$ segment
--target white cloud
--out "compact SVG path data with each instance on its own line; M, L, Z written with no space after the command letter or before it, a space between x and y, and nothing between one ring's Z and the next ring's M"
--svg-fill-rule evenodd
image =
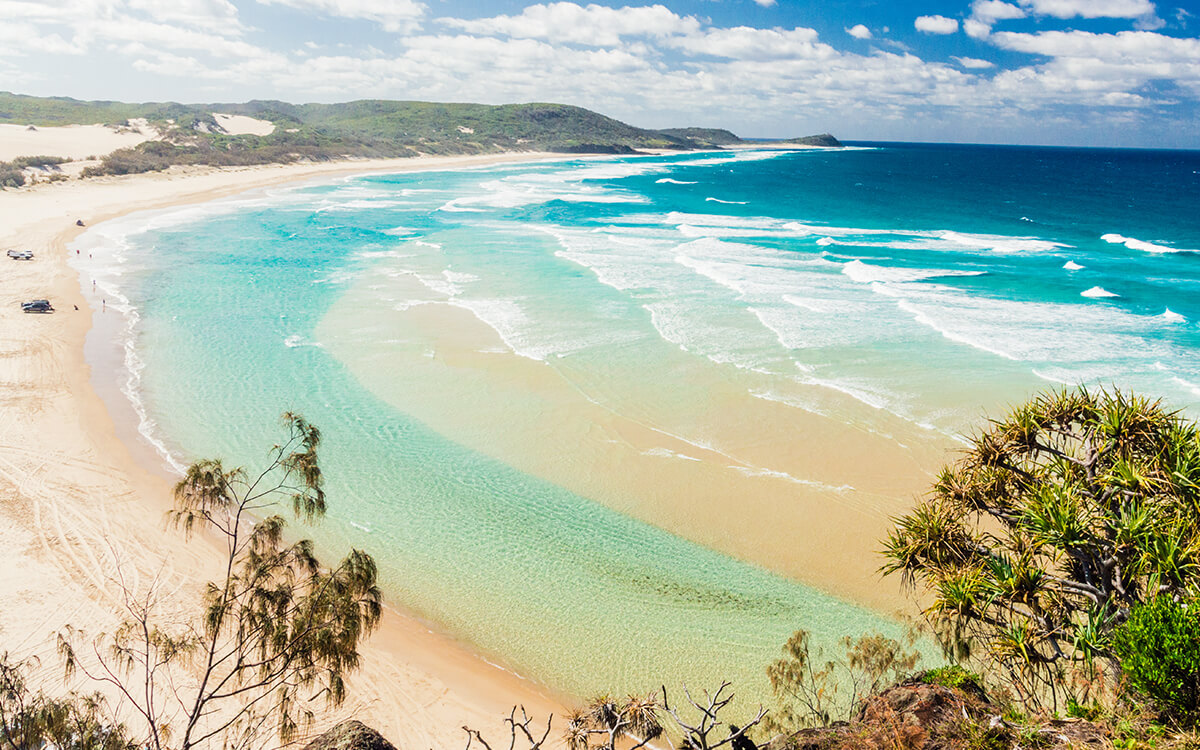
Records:
M917 30L925 33L940 34L951 34L956 32L960 26L958 20L939 15L931 15L917 17L914 22L914 26Z
M568 1L527 6L521 14L513 16L504 15L471 20L450 18L440 18L439 23L474 34L503 35L518 38L530 38L595 46L612 46L620 44L623 37L642 36L662 36L697 32L701 25L694 17L681 17L662 5L614 8L593 4L582 6Z
M1100 34L1075 30L1034 33L997 32L990 40L1001 48L1051 58L1048 62L996 74L991 84L996 95L1013 100L1019 97L1024 107L1049 106L1073 101L1085 106L1136 107L1171 102L1153 99L1144 91L1147 84L1156 81L1169 81L1200 96L1200 39L1177 38L1145 31L1125 31L1114 34Z
M1177 63L1184 66L1193 66L1200 71L1200 39L1173 37L1146 31L1125 31L1112 34L1103 34L1074 30L1031 33L997 32L990 37L996 45L1006 49L1058 58L1085 58L1119 62L1156 61Z
M257 0L260 4L285 6L302 11L310 11L333 17L368 20L377 23L387 31L398 32L410 32L416 28L425 11L425 5L417 0Z
M1018 19L1026 17L1026 12L1018 6L999 0L975 0L971 6L972 18L991 25L997 21Z
M1077 17L1090 18L1136 18L1155 14L1155 5L1149 0L1020 0L1022 6L1031 9L1036 15L1046 15L1062 19Z
M969 18L963 21L963 28L965 33L972 38L981 39L987 38L991 32L991 25L977 20L973 18Z
M145 12L152 20L168 23L175 23L227 33L235 29L241 31L237 8L228 0L172 0L165 2L158 0L128 0L128 8Z
M772 7L776 5L776 0L754 0L759 6L764 7Z
M966 57L952 56L952 59L956 61L960 66L966 69L977 70L988 69L996 66L993 62L976 58Z
M845 29L846 33L857 39L871 39L873 35L869 28L862 24L858 24Z
M834 48L818 41L818 34L814 29L799 27L792 29L764 29L742 26L731 28L714 28L693 34L666 40L666 45L697 55L751 61L794 59L828 59L839 55Z

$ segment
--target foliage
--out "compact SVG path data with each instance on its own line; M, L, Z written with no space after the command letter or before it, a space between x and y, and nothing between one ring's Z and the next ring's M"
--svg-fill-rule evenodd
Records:
M1158 594L1192 598L1200 585L1200 429L1156 401L1116 391L1078 390L1045 394L1020 407L976 437L962 459L941 471L928 498L899 520L885 543L885 573L896 573L933 596L926 613L953 654L962 658L978 645L1007 673L1023 702L1038 706L1047 694L1055 706L1073 674L1092 680L1101 666L1112 666L1111 632L1128 618L1132 606Z
M26 184L27 180L24 170L30 167L44 168L59 165L69 160L61 157L42 155L35 156L21 156L7 162L0 161L0 188L9 187L20 187Z
M568 750L588 750L596 748L614 750L618 743L628 750L636 750L660 737L664 731L658 715L659 703L657 694L629 695L622 701L604 693L593 698L583 707L575 710L567 716L567 726L564 736Z
M767 667L767 674L779 706L766 723L767 730L777 733L787 733L806 726L827 726L836 718L849 716L857 712L866 699L898 680L914 668L920 657L918 651L905 651L915 643L915 634L910 633L904 643L877 633L865 635L853 640L847 636L840 641L844 651L842 658L822 662L823 653L819 648L813 653L810 633L798 629L782 647L782 656Z
M13 662L6 652L0 655L0 750L29 750L33 748L52 747L62 750L135 750L138 744L128 737L124 727L118 724L106 722L103 718L108 712L103 700L98 694L86 695L74 694L65 699L55 699L30 690L25 680L25 673L34 663L30 661Z
M325 513L323 477L316 457L321 433L297 414L284 414L287 440L271 449L265 470L253 474L242 468L226 469L218 459L193 463L176 486L171 521L189 535L198 529L216 537L224 544L224 577L205 586L203 613L197 622L172 622L161 615L153 590L141 596L126 590L126 620L114 632L87 639L83 632L69 629L58 638L68 673L76 669L111 687L123 698L121 706L139 716L144 729L143 744L158 750L167 745L184 750L212 741L228 748L249 747L262 735L272 731L286 743L312 718L315 698L336 705L345 697L344 677L359 665L358 643L375 627L382 609L374 562L369 555L354 549L332 569L322 568L309 540L286 543L284 517L271 513L282 501L290 505L293 515L309 521Z
M0 162L0 188L15 187L20 187L26 184L26 180L23 169L10 162Z
M948 665L924 671L920 676L921 680L929 684L936 684L958 690L966 685L982 686L982 679L980 675L964 668L960 665Z
M17 157L8 163L18 168L36 167L41 168L58 165L70 160L63 157L46 155L36 155L34 156L23 156Z
M1200 717L1200 610L1195 606L1186 606L1167 596L1161 596L1134 608L1128 620L1116 630L1113 640L1113 650L1119 659L1128 685L1137 693L1148 698L1169 717L1184 724L1195 724Z

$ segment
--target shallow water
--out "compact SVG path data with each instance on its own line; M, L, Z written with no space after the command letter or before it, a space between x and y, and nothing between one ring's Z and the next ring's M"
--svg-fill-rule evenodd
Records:
M979 416L1057 382L1114 382L1158 394L1189 410L1200 404L1198 157L1195 153L895 146L878 148L579 160L463 171L361 177L284 189L100 225L79 241L96 256L79 269L129 318L126 391L144 415L143 431L177 461L217 454L252 463L272 441L278 412L298 409L323 429L332 508L316 537L329 548L364 547L379 558L389 598L434 620L516 670L571 693L732 679L752 696L766 696L764 667L794 628L808 627L827 648L841 635L899 628L894 622L798 583L796 570L754 549L777 513L785 530L823 505L874 530ZM726 486L746 496L707 497ZM790 506L788 491L810 504Z

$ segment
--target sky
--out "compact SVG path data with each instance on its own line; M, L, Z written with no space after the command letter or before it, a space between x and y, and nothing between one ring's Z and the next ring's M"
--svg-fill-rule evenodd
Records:
M667 0L648 4L440 0L0 0L0 90L36 95L132 101L237 102L256 98L321 103L367 98L496 103L550 101L579 105L642 127L702 126L727 128L745 137L788 137L829 131L844 139L1200 148L1200 0L857 0Z

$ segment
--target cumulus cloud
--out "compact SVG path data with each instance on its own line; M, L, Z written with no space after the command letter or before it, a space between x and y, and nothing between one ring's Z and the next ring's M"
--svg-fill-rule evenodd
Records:
M998 73L990 84L998 96L1018 97L1029 106L1074 101L1091 106L1116 107L1139 107L1162 103L1148 97L1144 88L1153 81L1169 80L1196 96L1200 94L1200 39L1177 38L1146 31L1129 31L1103 34L1074 30L1033 33L999 32L991 36L991 42L1004 49L1048 57L1050 62Z
M845 29L846 33L857 39L871 39L873 36L869 28L862 24L858 24Z
M1091 18L1137 18L1155 14L1155 7L1150 0L1021 0L1021 5L1030 9L1033 13L1063 19L1076 17Z
M644 36L662 36L697 32L701 25L694 17L681 17L662 5L615 8L593 4L582 6L569 2L530 5L517 15L505 15L476 19L440 18L439 23L473 34L502 35L517 38L530 38L595 46L614 46L620 44L623 37Z
M753 61L795 59L828 59L839 55L834 48L818 41L818 33L810 28L799 27L791 29L764 29L742 26L731 28L711 28L702 32L667 40L666 44L694 55Z
M972 38L983 39L987 38L990 34L992 29L991 25L973 18L969 18L963 21L963 28L965 33Z
M955 33L959 27L959 20L939 15L918 16L914 22L914 26L917 30L925 33L938 34L942 35Z
M975 19L990 25L998 21L1024 18L1027 14L1023 9L1002 0L975 0L971 7L972 13L971 17Z
M299 10L319 13L323 15L348 19L365 20L375 22L388 31L405 32L414 30L425 13L425 6L417 0L257 0L260 4L284 6Z
M953 56L950 58L956 61L960 66L966 69L977 70L988 69L996 66L993 62L977 58Z

